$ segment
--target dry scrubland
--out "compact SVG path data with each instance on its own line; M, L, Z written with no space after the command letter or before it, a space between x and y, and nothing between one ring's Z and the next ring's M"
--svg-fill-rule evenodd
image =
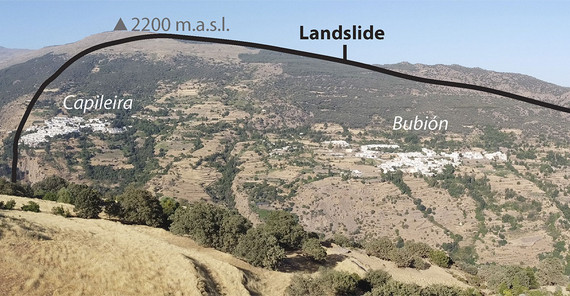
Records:
M0 201L16 200L16 209L31 200L38 203L42 212L36 213L13 210L0 210L0 230L2 234L0 241L0 295L283 295L294 273L286 263L287 272L272 271L252 266L228 254L200 246L188 238L173 235L165 230L143 226L127 225L103 219L66 218L48 213L54 206L61 206L73 210L70 205L47 201L1 195ZM357 273L362 276L367 270L380 269L388 271L395 280L422 285L441 284L463 287L468 287L452 275L453 271L443 269L434 265L427 270L421 271L409 268L397 268L394 263L366 255L363 251L348 251L333 244L327 251L333 269ZM302 272L318 273L307 265L299 263ZM305 262L296 255L291 255L287 262Z

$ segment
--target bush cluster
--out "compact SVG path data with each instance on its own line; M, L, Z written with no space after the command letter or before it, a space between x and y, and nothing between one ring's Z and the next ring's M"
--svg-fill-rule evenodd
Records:
M367 272L363 278L356 274L343 271L338 271L327 269L321 269L316 277L310 276L296 275L292 278L291 283L286 290L286 295L294 296L349 295L384 296L406 295L407 296L481 296L480 292L473 289L464 290L456 287L452 287L441 285L431 285L423 288L414 284L403 283L393 280L390 274L382 270L371 270Z
M253 265L273 269L277 267L285 257L285 250L293 251L302 250L305 255L317 261L323 261L326 257L326 251L320 244L319 240L315 238L310 238L298 221L297 217L286 211L270 211L262 224L254 228L251 223L236 211L204 202L183 205L177 209L172 217L172 223L169 229L174 233L180 235L187 235L202 245L214 248L231 253Z
M368 241L365 245L365 249L368 255L374 256L384 260L393 261L398 267L405 268L407 267L422 270L430 268L430 264L423 259L429 258L432 263L446 268L450 266L452 261L451 260L444 251L432 249L430 246L424 243L411 241L404 242L401 239L400 244L395 244L389 237L382 237Z
M31 201L29 201L29 202L21 207L21 210L24 211L36 212L40 212L40 207L38 203Z
M0 202L0 209L11 210L15 207L16 202L12 199L10 200L9 200L5 203L1 201Z

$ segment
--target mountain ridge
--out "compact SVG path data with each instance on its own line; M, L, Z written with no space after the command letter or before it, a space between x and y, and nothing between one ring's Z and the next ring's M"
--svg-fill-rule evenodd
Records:
M20 63L51 53L56 55L63 54L69 57L88 47L110 41L114 40L147 33L126 31L119 32L111 31L91 35L74 42L58 45L47 46L37 50L19 49L10 49L0 46L1 50L16 51L14 55L3 59L0 50L0 69L5 68ZM460 72L483 73L495 75L506 75L535 80L534 83L545 83L555 87L564 89L565 99L569 97L570 87L562 86L554 83L539 79L531 75L513 72L504 72L486 69L478 67L469 67L457 64L436 64L410 63L406 61L393 64L372 64L394 70L400 70L409 74L420 75L438 70L448 69ZM174 44L180 45L186 43L178 40L160 40L160 46L166 47L170 47ZM120 45L109 49L105 49L101 51L114 51L114 48L121 48L120 52L134 46L124 46ZM429 78L441 79L447 77L450 81L456 77L444 76L435 73L438 78L432 77ZM152 40L148 40L140 42L150 44ZM466 83L471 83L468 81L460 81Z

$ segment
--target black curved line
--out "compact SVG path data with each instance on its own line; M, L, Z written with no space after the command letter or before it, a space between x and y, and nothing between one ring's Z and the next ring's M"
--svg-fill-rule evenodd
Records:
M499 95L539 106L563 112L570 113L570 108L565 107L541 101L511 93L491 88L464 83L424 78L398 72L372 65L345 59L292 49L258 43L216 38L174 34L159 33L155 34L148 34L129 37L106 42L87 48L74 56L66 62L52 75L45 81L41 85L33 97L22 118L14 137L11 181L15 183L17 178L18 143L25 124L29 116L34 105L47 86L57 78L65 70L80 58L90 53L104 48L137 41L152 39L174 39L242 46L280 52L300 56L318 59L353 66L381 73L400 78L419 82L474 90Z

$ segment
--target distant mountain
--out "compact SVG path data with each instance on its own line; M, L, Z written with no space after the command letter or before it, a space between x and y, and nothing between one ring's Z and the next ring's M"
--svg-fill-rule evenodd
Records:
M2 68L4 63L18 56L31 51L32 50L22 49L15 49L7 48L0 46L0 68Z
M261 83L252 90L255 97L267 101L275 99L286 105L293 105L303 111L303 118L310 118L317 122L334 122L353 127L364 127L374 122L375 118L391 120L396 116L432 116L444 114L452 120L466 126L491 123L525 125L541 133L543 128L529 122L553 121L549 127L556 131L558 125L567 126L570 117L559 112L550 115L550 110L489 94L473 91L425 84L401 79L349 66L274 52L234 46L172 40L146 40L103 49L84 58L66 71L51 85L62 92L75 91L99 91L103 86L109 91L134 92L141 96L153 96L161 83L159 79L179 83L206 76L197 75L197 69L212 77L226 77L221 80L242 79L262 64L275 69L282 74L272 73L270 84ZM41 83L70 57L91 46L112 40L142 34L134 32L108 32L94 35L73 43L22 52L0 62L0 106L33 93ZM565 106L570 106L570 88L556 85L522 74L504 73L455 65L432 65L404 63L382 66L405 73L436 79L456 81L494 88ZM478 115L465 119L460 110ZM227 69L216 74L211 65ZM125 80L121 73L129 70L129 79Z

